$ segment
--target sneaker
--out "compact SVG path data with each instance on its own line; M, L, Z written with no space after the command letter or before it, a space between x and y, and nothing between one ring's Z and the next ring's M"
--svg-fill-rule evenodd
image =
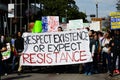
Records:
M84 75L88 75L86 71L84 74Z
M9 74L6 73L3 75L7 76Z
M120 74L120 71L118 70L115 71L117 72L115 73Z
M96 70L92 73L98 74L98 71Z
M61 73L56 73L58 75Z
M16 73L19 75L23 74L19 71Z
M115 73L116 73L116 70L112 71Z
M113 74L110 73L109 76L112 77L113 77Z
M90 73L89 71L88 75L92 75L91 71Z

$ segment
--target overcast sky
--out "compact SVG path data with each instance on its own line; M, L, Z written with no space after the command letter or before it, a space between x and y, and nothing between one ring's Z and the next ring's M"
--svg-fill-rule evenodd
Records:
M116 6L117 0L75 0L78 7L79 7L79 11L85 12L87 15L94 14L96 14L96 1L98 1L98 14L99 12L98 17L104 17L108 16L110 12L117 11L116 8Z

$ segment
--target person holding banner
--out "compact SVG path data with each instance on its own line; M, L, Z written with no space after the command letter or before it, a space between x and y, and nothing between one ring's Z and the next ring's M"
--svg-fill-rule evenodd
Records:
M98 32L95 32L94 34L95 46L94 52L93 59L92 72L94 73L98 73L98 63L100 59L100 45L98 36Z
M3 65L1 67L5 74L6 76L8 72L8 70L7 59L4 59L3 56L4 58L3 53L3 52L7 51L7 49L5 37L4 35L1 35L0 42L0 48L1 56L2 54L2 60L0 65ZM1 72L2 74L2 71Z
M89 34L90 42L89 44L90 50L92 57L94 57L95 49L95 45L94 34L94 30L91 30L87 33ZM92 62L87 62L89 63L85 63L85 75L91 75L93 71L92 70Z
M21 72L22 68L19 63L20 59L21 52L24 50L24 38L22 38L21 33L22 32L18 32L17 35L17 37L15 41L15 49L17 53L18 66L18 74Z
M58 32L64 31L63 30L61 26L60 25L58 28Z
M64 65L60 65L58 66L54 66L55 70L55 72L58 72L55 74L58 74L62 72L63 71L65 71L66 66ZM61 26L58 27L58 32L62 32L63 30Z

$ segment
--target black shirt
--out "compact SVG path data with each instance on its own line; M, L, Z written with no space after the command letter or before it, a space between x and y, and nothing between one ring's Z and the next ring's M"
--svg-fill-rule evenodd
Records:
M18 52L22 52L24 48L24 38L20 37L18 37L15 41L15 47L17 51Z

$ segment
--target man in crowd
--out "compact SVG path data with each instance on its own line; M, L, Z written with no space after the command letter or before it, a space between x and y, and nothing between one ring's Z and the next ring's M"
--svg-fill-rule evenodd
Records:
M119 30L115 30L114 32L113 39L113 41L112 39L110 46L111 44L111 51L113 54L113 62L111 71L110 76L113 76L113 72L118 73L116 74L120 74L120 31ZM117 56L118 58L118 69L116 66Z
M18 32L17 35L17 37L15 41L15 48L17 52L18 57L17 55L18 64L19 63L20 59L21 52L24 50L24 38L22 38L21 33L22 32ZM18 68L18 72L19 74L22 69L20 65L20 64L17 65L19 66Z

